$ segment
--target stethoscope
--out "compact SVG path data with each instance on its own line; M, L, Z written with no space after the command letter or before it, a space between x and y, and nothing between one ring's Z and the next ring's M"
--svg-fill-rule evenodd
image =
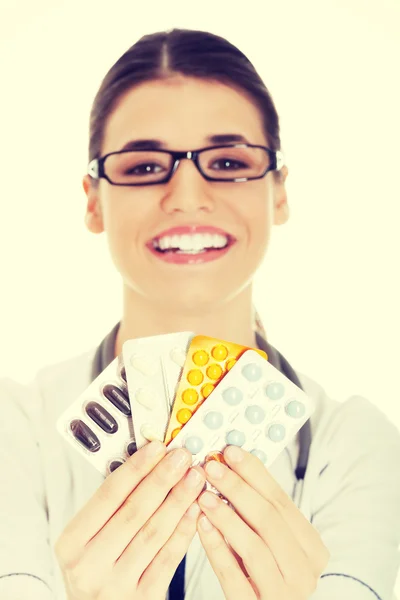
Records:
M311 427L309 418L298 433L299 445L299 452L296 467L294 471L296 477L296 481L292 496L293 501L298 494L298 486L301 486L298 506L301 501L311 442ZM101 343L97 349L93 360L91 373L92 381L114 360L115 344L116 338L120 323L119 322ZM298 377L295 371L281 353L272 346L258 333L256 333L256 340L258 348L266 352L270 363L301 389L303 389ZM184 600L185 556L173 577L169 589L169 600Z

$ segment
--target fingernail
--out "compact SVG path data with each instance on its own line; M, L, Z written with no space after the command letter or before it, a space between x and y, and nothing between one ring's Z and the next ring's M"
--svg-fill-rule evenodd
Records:
M155 440L145 445L145 449L147 456L152 457L161 453L166 450L165 449L165 445L161 442L157 440Z
M198 486L203 480L203 478L199 472L195 469L190 469L188 473L185 478L184 484L187 488L192 489Z
M192 519L196 519L200 512L200 508L198 504L197 503L193 503L189 508L186 513L188 517Z
M214 529L213 525L211 523L205 515L199 519L199 524L202 530L206 532L209 532Z
M243 451L240 447L236 446L228 446L225 451L224 454L231 462L237 463L241 462L244 458L245 455Z
M226 467L220 463L214 460L209 462L208 462L205 467L206 474L210 476L211 478L216 479L221 479L223 476L225 472Z
M200 504L206 507L207 508L215 508L218 506L218 502L217 498L214 493L209 492L205 492L200 496L199 500Z
M189 453L186 450L180 449L171 452L168 458L168 461L173 468L177 470L181 469L189 463L190 457Z

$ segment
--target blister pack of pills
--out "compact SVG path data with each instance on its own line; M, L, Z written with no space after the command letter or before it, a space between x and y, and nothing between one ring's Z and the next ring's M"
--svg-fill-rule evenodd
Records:
M121 357L117 357L89 386L68 408L58 419L56 425L58 432L98 470L106 477L137 450L131 415L131 411L124 364Z
M169 450L180 447L185 447L193 454L193 465L202 464L210 459L221 460L221 453L227 445L237 445L257 456L268 468L315 410L315 401L254 350L246 350L183 428L168 446Z
M190 342L194 336L193 332L176 333L130 340L123 343L123 356L131 404L132 418L137 447L141 447L149 441L156 439L163 441L171 412L171 408L175 397L178 384L186 358Z
M174 402L170 419L164 441L168 445L188 422L204 401L220 383L242 354L250 348L226 341L200 335L196 335L192 340L189 348ZM264 360L268 358L264 351L254 349Z

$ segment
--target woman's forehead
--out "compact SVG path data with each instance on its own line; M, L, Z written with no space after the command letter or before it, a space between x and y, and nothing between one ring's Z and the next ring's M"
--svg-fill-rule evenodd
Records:
M230 133L237 133L255 144L265 144L266 140L264 135L262 114L251 98L244 91L236 89L220 82L181 77L171 79L146 82L129 90L122 95L107 120L104 132L103 153L119 149L130 139L160 139L165 141L166 146L174 149L194 147L203 144L206 139L212 135Z

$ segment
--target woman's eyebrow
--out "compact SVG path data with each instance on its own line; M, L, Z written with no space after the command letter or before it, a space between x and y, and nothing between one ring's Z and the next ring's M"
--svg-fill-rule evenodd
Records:
M125 150L148 149L156 150L159 149L166 149L167 144L159 139L139 139L128 141L121 149L121 151ZM242 134L217 134L206 137L206 142L212 144L239 143L250 143Z

